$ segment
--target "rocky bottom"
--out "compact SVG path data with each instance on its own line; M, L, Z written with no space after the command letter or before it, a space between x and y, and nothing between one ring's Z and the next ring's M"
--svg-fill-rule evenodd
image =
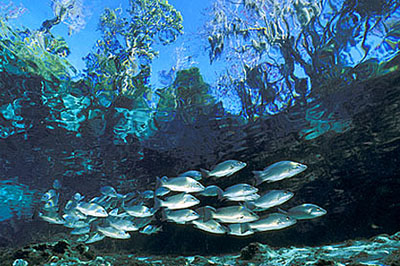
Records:
M393 266L400 265L400 231L392 236L386 235L380 235L367 240L350 240L342 243L315 247L301 247L275 248L259 243L252 243L242 249L239 254L228 254L217 256L146 256L139 256L132 254L115 254L111 255L99 254L93 247L82 244L69 242L65 240L49 243L32 244L19 249L6 249L0 250L0 260L3 265L13 265L17 266L30 265L107 265L133 265L138 266L153 265L172 265L176 266L187 265L205 266L210 265L254 265L276 266L289 265L344 265L348 266L365 265L388 265Z

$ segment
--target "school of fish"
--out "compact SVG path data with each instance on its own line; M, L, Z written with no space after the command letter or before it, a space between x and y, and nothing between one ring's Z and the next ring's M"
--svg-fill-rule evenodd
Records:
M105 186L100 189L101 196L95 197L89 200L77 192L60 210L59 197L60 182L55 180L52 188L43 194L41 200L43 204L39 213L40 218L52 224L59 224L72 229L71 234L77 237L77 241L89 244L99 241L106 237L117 239L128 239L134 231L144 234L153 234L162 230L162 223L169 222L179 224L189 224L198 229L212 234L227 234L237 236L247 236L255 233L282 229L292 226L299 220L313 219L325 215L327 211L313 203L306 203L284 210L277 208L294 197L294 193L286 190L270 190L260 193L258 186L265 182L268 183L275 182L292 177L306 170L307 166L298 162L288 161L277 162L259 171L253 171L254 176L249 183L241 183L224 188L214 185L205 186L199 181L203 180L217 182L219 178L228 177L246 167L246 163L235 160L228 160L218 164L211 170L200 169L200 171L192 170L180 174L174 178L156 177L156 189L124 194L119 194L112 186ZM202 206L201 200L207 197L216 197L219 206ZM274 208L278 210L266 213Z

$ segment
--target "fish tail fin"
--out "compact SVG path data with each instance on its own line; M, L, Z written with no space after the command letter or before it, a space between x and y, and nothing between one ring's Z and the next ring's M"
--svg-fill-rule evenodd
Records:
M213 218L213 212L214 214L216 210L212 207L208 206L204 206L206 207L203 207L196 209L196 211L200 216L205 223Z
M161 213L161 221L167 221L166 211L164 210L162 210Z
M221 201L225 199L224 195L224 191L221 189L219 190L217 190L217 196L218 200L222 200Z
M249 201L244 201L242 205L243 206L247 208L248 209L253 211L256 207L253 202Z
M252 172L254 175L254 180L253 184L257 186L258 185L259 185L265 181L262 178L262 173L264 172L260 171L252 171Z
M154 205L153 209L156 211L162 207L162 201L156 197L154 197Z
M200 168L200 173L201 171L202 178L206 178L210 176L210 171L202 168Z
M157 189L163 186L165 181L165 178L164 177L160 178L161 177L156 177L156 185L155 189Z
M240 229L241 233L245 233L251 230L251 228L249 224L247 223L243 223L241 224L240 225Z
M154 207L150 209L151 216L152 215L154 215L157 211L159 209L155 209Z
M223 190L219 188L218 190L217 188L217 196L218 200L224 200L223 193L225 192Z

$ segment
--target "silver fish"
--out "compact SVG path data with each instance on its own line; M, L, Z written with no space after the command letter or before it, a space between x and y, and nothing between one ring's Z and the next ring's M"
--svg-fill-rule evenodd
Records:
M149 235L152 234L156 233L160 231L162 231L162 227L160 226L151 225L147 225L138 232Z
M90 226L88 226L84 227L76 228L70 232L72 236L73 235L81 235L86 234L90 232Z
M60 208L58 208L59 195L57 194L56 196L46 201L46 202L43 207L44 210L49 211L56 211Z
M306 203L289 209L285 214L295 219L300 220L311 219L319 217L324 215L328 212L326 210L314 204Z
M97 229L99 232L108 237L118 239L128 239L130 238L130 234L124 231L116 229L116 228L110 226L108 227L102 227L98 226Z
M153 209L151 209L144 205L135 205L131 206L123 206L124 210L131 216L136 217L148 217L152 216L155 212L155 210Z
M253 209L253 211L263 211L268 209L282 204L286 202L291 199L294 195L295 194L289 191L279 190L271 190L262 196L258 199L254 201L247 202L249 208Z
M165 207L168 209L172 210L189 208L196 205L200 203L200 201L192 195L184 193L181 193L176 195L166 198L166 200L161 200L157 198L155 198L155 202L154 207L156 210L161 207Z
M200 195L209 197L216 196L221 197L223 192L223 190L217 186L215 185L211 185L206 187L205 188L202 192L197 193Z
M307 169L306 165L300 163L289 161L281 161L271 165L267 167L261 171L253 171L255 178L255 182L257 186L264 182L275 182L283 179L292 177L297 174L302 172Z
M84 199L86 197L84 196L83 196L79 193L75 193L73 197L73 200L77 202L78 202Z
M296 219L293 218L287 215L279 213L273 213L271 214L265 218L251 223L249 223L250 228L256 231L262 232L263 231L277 230L285 228L290 226L296 223Z
M190 177L198 181L202 179L202 175L200 171L192 170L188 171L187 171L178 175L178 177Z
M81 220L67 220L69 221L65 221L64 226L70 228L80 228L89 227L89 223L86 222Z
M228 225L228 233L229 235L242 236L246 236L254 234L254 231L250 228L249 224L245 223L242 223L238 224L232 224Z
M209 206L205 206L196 210L202 217L206 221L210 219L215 219L223 223L245 223L254 221L260 218L259 216L247 208L243 206L233 206L225 207L217 209Z
M140 194L142 198L146 199L150 199L154 198L154 191L150 190L147 190L145 191Z
M218 178L226 176L230 176L237 172L246 166L246 163L235 160L228 160L218 164L210 171L203 169L201 169L203 176L208 177L216 177Z
M57 224L64 224L65 222L66 221L59 217L58 216L57 214L46 215L40 212L39 213L39 217L45 221L50 223Z
M102 234L98 232L95 233L86 240L85 243L88 244L94 243L100 241L105 238L105 235Z
M174 222L180 224L184 224L191 221L198 219L201 216L194 211L190 209L181 209L183 210L178 210L174 211L168 210L163 211L163 219L169 221Z
M51 189L49 190L42 195L41 200L41 201L45 201L45 202L55 197L56 197L57 193L54 189Z
M76 208L78 210L84 214L87 215L97 217L107 217L108 215L106 211L103 207L96 203L90 202L92 203L83 202L79 202L79 203Z
M113 198L121 198L124 196L121 194L117 193L117 192L114 187L108 186L104 186L100 188L100 192L105 196Z
M68 200L64 207L64 212L68 213L69 212L73 210L75 210L76 206L77 206L77 202L73 200Z
M221 224L214 220L203 221L202 219L198 219L191 222L195 227L201 230L212 233L217 234L225 234L226 232L226 228L221 225Z
M161 179L157 177L157 187L165 187L171 190L171 191L182 192L190 193L193 192L199 192L204 190L204 186L200 183L194 179L189 177L179 177L167 179L165 178Z
M133 221L127 219L119 218L112 217L107 219L111 227L113 227L116 229L123 231L136 231L140 229L135 225Z
M84 242L88 240L90 236L89 234L83 234L85 235L81 235L75 240L78 242Z
M74 209L67 212L63 215L63 218L66 220L73 220L86 219L87 217L87 216L76 209L74 207Z
M130 216L127 212L119 213L118 214L119 209L117 208L116 208L112 210L108 213L109 216L121 218L125 218Z
M261 197L260 196L260 195L256 193L251 194L242 196L229 197L225 198L230 201L251 201L256 200Z
M164 187L160 187L156 189L154 193L155 193L155 196L160 197L161 197L169 193L171 191L168 188Z
M224 198L230 198L241 197L256 193L257 191L258 193L258 188L256 188L248 184L237 184L227 188L223 193L222 196Z

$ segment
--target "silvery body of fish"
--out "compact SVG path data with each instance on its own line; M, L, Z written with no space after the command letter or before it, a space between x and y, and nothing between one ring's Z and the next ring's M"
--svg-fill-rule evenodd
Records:
M57 192L53 189L48 190L45 194L44 192L43 196L42 194L41 201L47 201L53 198L57 195Z
M116 229L123 231L136 231L140 229L132 222L133 221L127 219L119 218L111 217L113 218L108 218L108 221L111 227L113 227Z
M306 165L300 163L289 161L281 161L271 165L267 167L261 171L252 171L255 177L255 181L256 185L258 185L264 182L274 182L288 178L292 177L297 174L302 172L307 169Z
M182 209L189 208L196 205L200 203L200 201L192 195L184 193L182 193L169 197L164 200L159 200L161 199L155 198L154 210L155 208L156 210L161 207L164 207L171 210Z
M156 195L154 196L161 197L169 193L171 191L168 188L164 187L160 187L156 189L154 193Z
M246 166L246 163L240 161L234 160L228 160L218 164L210 171L203 169L201 169L204 176L207 177L216 177L218 178L226 176L230 176L242 169Z
M114 187L108 186L104 186L100 188L100 192L105 196L107 196L113 198L120 197L120 198L124 196L122 195L117 193L117 192Z
M97 229L99 232L106 236L111 238L122 239L126 239L130 238L130 234L124 231L116 229L116 228L110 226L108 227L102 227L98 226Z
M183 210L170 211L172 210L167 210L163 212L163 217L165 220L174 222L180 224L184 224L191 221L198 219L200 216L194 211L190 209L181 209Z
M287 215L279 213L272 213L267 217L251 223L249 223L249 225L252 230L261 232L264 231L277 230L285 228L295 224L297 220Z
M175 177L177 178L172 178L168 179L164 178L163 179L157 178L157 187L165 187L172 191L189 193L196 192L200 192L204 190L204 186L200 183L194 179L190 177Z
M76 228L69 233L72 235L79 235L86 234L90 232L90 226L85 226L87 227Z
M50 222L48 223L59 224L64 224L65 222L65 220L60 217L58 217L58 214L50 214L46 215L40 212L39 213L39 217L45 221Z
M150 199L154 198L154 191L150 190L147 190L143 192L139 195L143 198L146 199Z
M126 212L118 213L119 209L117 208L116 208L112 210L108 213L109 216L121 218L125 218L131 216Z
M87 215L97 217L107 217L108 215L106 211L103 207L96 203L92 202L89 203L85 202L79 202L76 208L78 210L84 214Z
M68 221L65 221L64 226L70 228L79 228L88 227L89 225L90 224L86 222L81 220L72 220Z
M242 196L226 197L227 200L232 201L251 201L256 200L261 197L260 196L260 195L256 193L251 194Z
M160 226L151 225L147 225L141 229L140 232L140 233L150 235L158 232L162 230L162 227Z
M155 212L155 210L151 209L144 205L134 205L132 206L123 206L124 210L131 216L136 217L148 217L152 216Z
M212 219L207 221L203 221L202 219L198 219L191 222L196 228L210 233L219 234L225 234L226 232L226 228L216 221Z
M217 209L209 206L204 206L206 207L199 208L197 212L202 216L203 220L215 219L223 223L245 223L254 221L260 218L259 216L247 208L243 206L233 206L225 207Z
M105 235L102 234L98 232L95 233L88 238L85 242L87 244L95 243L96 242L100 241L105 238Z
M179 174L179 177L190 177L198 181L202 179L202 175L200 171L192 170L188 171L187 171L183 173Z
M271 190L259 198L254 201L252 201L248 202L248 206L254 211L262 211L282 204L286 202L291 199L294 195L295 194L289 191L279 190Z
M206 188L202 191L198 193L200 195L209 197L216 196L221 197L223 193L223 190L217 186L215 185L211 185L206 187L204 187Z
M306 203L301 205L291 208L286 212L285 213L289 216L295 219L300 220L311 219L319 217L324 215L328 212L326 210L314 204Z
M237 184L229 187L223 192L222 197L233 198L237 197L241 197L256 193L258 190L259 189L248 184Z
M254 234L254 231L250 228L249 224L245 223L240 223L242 224L229 224L228 227L228 233L229 235L242 236L246 236Z

